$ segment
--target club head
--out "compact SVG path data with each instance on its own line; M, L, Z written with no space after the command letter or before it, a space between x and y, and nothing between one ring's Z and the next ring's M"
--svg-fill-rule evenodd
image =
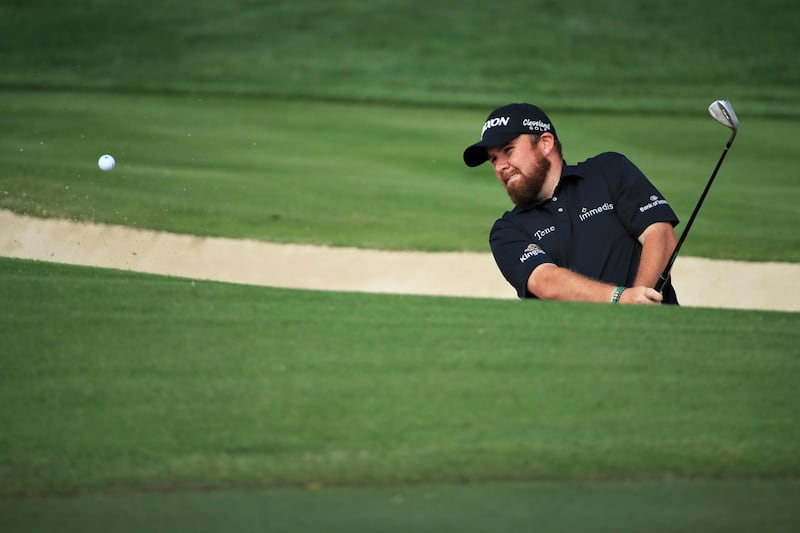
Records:
M734 131L731 140L735 137L739 126L739 121L733 108L729 101L724 99L720 99L711 103L709 107L709 112L714 119Z

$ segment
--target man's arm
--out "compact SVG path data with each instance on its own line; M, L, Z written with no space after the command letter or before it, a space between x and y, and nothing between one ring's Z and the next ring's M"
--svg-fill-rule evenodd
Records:
M539 265L532 273L528 280L528 290L533 294L542 299L597 302L610 302L616 286L603 282L591 279L551 263ZM662 295L650 287L644 285L625 289L618 303L631 304L655 304L662 302Z
M639 266L634 283L635 286L641 286L654 287L668 262L677 244L672 224L665 222L660 222L649 225L638 239L642 246Z

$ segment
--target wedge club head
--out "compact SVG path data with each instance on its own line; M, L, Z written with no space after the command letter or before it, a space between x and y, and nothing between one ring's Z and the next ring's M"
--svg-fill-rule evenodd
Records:
M738 118L732 106L728 100L724 99L720 99L711 103L709 107L709 112L714 119L732 130L732 134L729 143L732 142L738 132L739 122Z

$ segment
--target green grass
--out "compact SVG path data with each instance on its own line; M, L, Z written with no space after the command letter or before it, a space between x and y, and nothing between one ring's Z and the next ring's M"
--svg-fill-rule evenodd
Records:
M666 482L610 483L508 483L488 485L431 485L360 488L275 489L263 491L244 491L104 495L91 495L66 499L0 501L0 523L6 533L37 531L85 532L90 531L138 532L145 530L155 533L183 531L202 532L236 531L242 533L268 531L382 532L461 533L496 531L536 531L561 532L592 531L597 533L702 531L723 533L762 531L777 533L796 531L800 521L797 505L800 487L796 481L771 481L731 482L671 480Z
M393 249L487 250L487 228L510 203L487 169L466 170L459 157L490 109L512 100L534 101L552 114L572 163L606 149L627 153L667 195L680 217L686 221L727 138L727 131L706 116L705 107L719 96L733 100L743 128L683 252L688 255L760 261L800 261L800 242L795 231L798 157L792 141L798 136L800 69L793 56L800 42L795 26L800 4L784 0L756 4L685 0L662 7L645 1L579 2L564 6L517 1L505 3L495 19L480 2L304 1L290 4L198 1L189 10L182 2L54 1L6 2L0 8L0 108L5 126L0 134L0 207L41 216L58 216L197 234ZM113 153L120 162L113 174L101 174L94 164L101 153Z
M300 103L224 97L49 93L9 93L0 106L7 127L0 133L0 207L31 214L128 225L184 233L377 248L486 251L489 225L511 204L489 168L466 169L460 153L474 138L483 114L473 111L327 103ZM742 129L683 251L686 255L749 260L800 261L800 238L794 228L799 184L790 170L798 163L793 141L799 132L797 122L744 116ZM685 224L730 132L706 116L701 103L698 117L563 113L554 115L568 161L576 162L604 150L622 151L634 160L661 189ZM95 163L102 152L115 154L119 166L111 173L100 172Z
M0 258L0 336L4 344L0 356L0 527L5 531L312 531L519 531L533 524L549 531L794 531L798 525L798 403L797 314L699 309L639 309L598 305L370 295L269 289Z
M476 1L306 0L289 4L241 0L221 3L210 0L194 1L191 9L176 0L131 3L117 0L38 1L4 3L0 10L0 84L11 87L120 89L124 90L210 92L333 99L493 106L499 101L532 98L548 107L584 109L670 110L696 113L695 100L711 100L721 94L769 114L800 116L796 87L800 82L800 72L794 55L800 43L796 28L800 7L791 0L769 0L759 3L682 0L664 6L643 0L579 1L566 5L518 0L505 2L500 10L487 11L485 3Z
M128 489L176 489L300 485L311 483L363 485L406 483L560 480L629 480L670 478L791 479L800 473L798 416L797 314L668 308L647 310L591 305L325 293L257 288L1 259L1 289L7 302L0 314L4 341L0 426L0 485L4 496L63 494ZM580 324L580 335L566 333L568 328Z

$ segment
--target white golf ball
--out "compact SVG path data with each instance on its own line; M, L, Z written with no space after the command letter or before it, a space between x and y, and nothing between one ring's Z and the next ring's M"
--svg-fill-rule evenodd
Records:
M110 171L115 168L115 160L113 156L105 154L101 156L98 161L98 165L101 170L106 171Z

